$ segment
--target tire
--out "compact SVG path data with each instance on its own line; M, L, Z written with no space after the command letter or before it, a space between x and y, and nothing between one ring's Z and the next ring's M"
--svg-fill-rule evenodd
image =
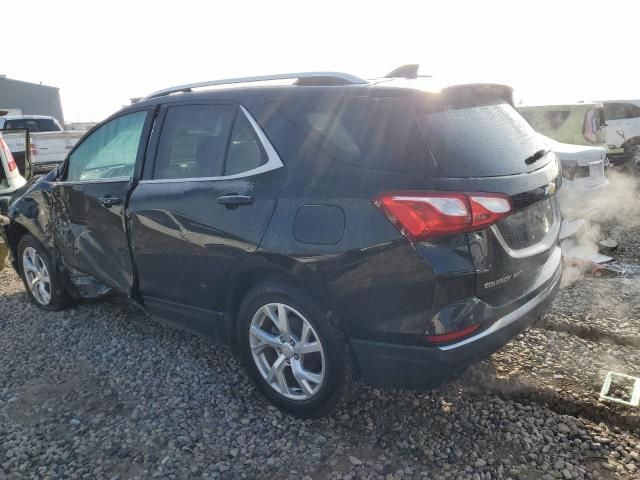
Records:
M252 289L245 297L239 309L237 337L240 358L249 376L260 391L278 408L298 418L317 418L330 414L351 396L355 382L350 354L343 335L331 322L329 313L300 288L279 280L270 280ZM283 317L289 327L281 331ZM267 379L273 369L272 380Z
M628 161L625 166L625 170L633 177L640 177L640 143L632 145L628 148L629 153L628 156Z
M55 268L53 260L45 248L32 236L27 234L23 236L18 245L18 262L20 273L28 295L33 303L41 309L49 311L58 311L66 308L72 303L70 297L64 288Z

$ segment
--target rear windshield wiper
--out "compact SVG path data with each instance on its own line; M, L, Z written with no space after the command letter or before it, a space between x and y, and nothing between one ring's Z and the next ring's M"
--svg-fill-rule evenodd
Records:
M543 157L552 150L548 149L540 149L530 156L525 159L525 163L526 165L530 165L534 163Z

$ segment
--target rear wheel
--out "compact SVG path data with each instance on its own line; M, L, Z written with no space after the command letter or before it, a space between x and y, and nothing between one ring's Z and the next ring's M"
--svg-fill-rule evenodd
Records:
M301 418L317 418L331 413L345 397L353 382L351 360L342 335L329 319L326 311L300 289L278 281L269 281L255 288L248 293L240 307L238 336L240 355L247 371L255 384L270 401L283 410Z
M18 248L20 272L27 291L33 302L40 308L47 310L60 310L66 308L70 303L70 297L63 287L55 269L50 255L35 238L30 235L25 235L20 241Z

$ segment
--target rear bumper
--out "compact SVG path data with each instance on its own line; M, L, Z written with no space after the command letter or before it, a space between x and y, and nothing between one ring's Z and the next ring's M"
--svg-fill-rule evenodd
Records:
M362 340L350 340L364 381L371 385L392 388L419 389L423 390L437 387L463 371L468 366L489 356L527 328L545 312L554 298L560 284L562 269L561 263L542 287L537 290L533 298L529 297L521 304L516 306L508 313L500 317L487 328L472 336L452 344L435 347L418 347Z

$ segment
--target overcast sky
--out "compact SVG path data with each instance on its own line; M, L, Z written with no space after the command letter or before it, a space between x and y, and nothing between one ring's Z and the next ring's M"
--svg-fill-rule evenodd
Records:
M59 86L66 121L99 121L129 102L130 97L141 96L166 86L210 79L284 72L328 70L344 71L367 77L379 76L404 63L421 63L421 72L465 80L491 80L511 84L519 96L530 102L576 101L586 99L640 98L640 65L636 58L640 29L636 26L640 11L640 1L546 1L540 0L500 1L368 1L332 0L279 2L271 1L119 1L30 0L26 2L3 2L0 72L11 78Z

